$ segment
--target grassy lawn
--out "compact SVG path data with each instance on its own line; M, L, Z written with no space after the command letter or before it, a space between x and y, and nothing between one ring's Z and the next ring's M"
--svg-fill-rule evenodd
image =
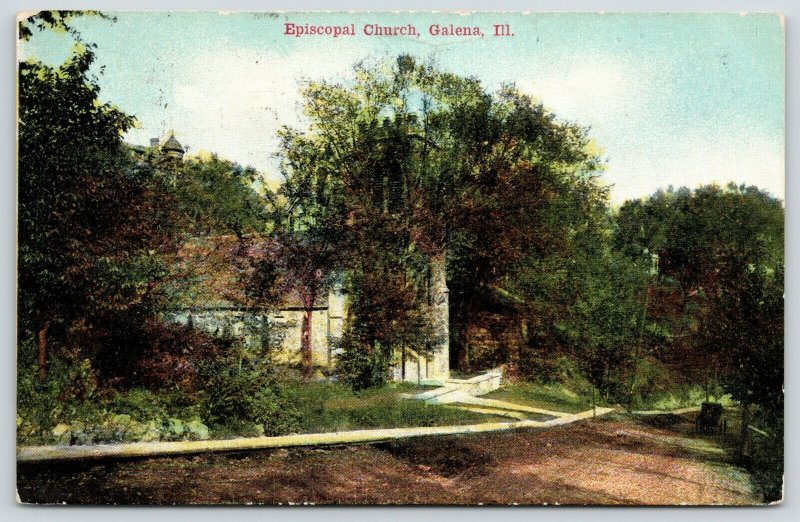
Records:
M285 383L286 389L292 403L300 412L301 432L312 433L361 429L430 426L457 425L501 421L508 421L508 419L458 409L444 405L432 405L416 400L405 399L400 396L406 393L419 393L429 388L406 384L390 384L382 388L354 392L344 385L333 383Z
M500 389L482 396L491 399L495 399L550 410L572 413L576 413L590 409L591 405L588 399L580 396L560 384L542 384L525 382L506 384Z
M418 400L403 398L402 394L419 393L431 388L407 384L391 383L384 387L355 392L344 384L331 382L307 382L287 378L280 381L282 399L272 417L274 424L260 424L246 418L231 417L227 422L211 422L203 416L202 405L196 397L181 396L179 401L167 393L156 394L145 390L134 390L107 401L88 401L69 405L56 421L33 423L17 416L18 444L88 444L119 442L219 439L295 433L319 433L362 429L458 425L508 421L508 418L467 411L445 405L430 405ZM50 413L46 411L38 417L27 415L35 420Z

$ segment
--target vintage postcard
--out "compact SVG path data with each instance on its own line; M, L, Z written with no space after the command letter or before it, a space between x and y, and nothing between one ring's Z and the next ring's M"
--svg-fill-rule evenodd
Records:
M17 496L23 504L767 505L783 501L784 207L784 20L780 14L728 14L38 11L18 15L18 197Z

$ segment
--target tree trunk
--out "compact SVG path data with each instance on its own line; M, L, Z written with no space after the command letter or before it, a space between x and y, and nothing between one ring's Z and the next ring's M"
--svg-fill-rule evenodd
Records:
M455 356L450 359L461 372L469 372L470 360L469 347L468 324L470 314L465 309L461 308L453 314L454 321L452 327L455 334L450 338L456 343L451 343L450 348L451 354Z
M462 336L462 342L460 344L460 349L458 353L458 368L461 372L468 373L470 370L469 345L469 343L463 339L464 336Z
M40 381L44 381L47 376L48 343L47 337L50 326L50 322L48 319L39 330L37 336L38 345L37 348L37 355L38 377Z
M405 382L406 378L406 350L405 345L401 345L401 382Z
M750 405L743 402L741 406L741 423L739 447L737 453L738 460L742 464L746 464L749 462L751 454L751 437L749 428L749 424L751 417Z
M266 358L270 355L271 339L270 340L271 335L269 321L269 316L267 313L263 313L261 319L260 345L261 353L262 357Z
M639 342L642 340L640 339L635 342L634 349L632 366L631 371L631 381L628 394L628 410L629 412L633 411L633 407L635 391L637 382L637 376L639 356Z
M301 329L301 358L303 370L303 374L306 379L310 379L313 375L313 370L312 333L312 329L313 307L305 306Z

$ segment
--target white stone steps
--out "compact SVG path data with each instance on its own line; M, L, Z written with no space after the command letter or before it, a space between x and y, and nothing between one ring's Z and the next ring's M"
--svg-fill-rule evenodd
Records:
M463 397L468 397L482 395L490 392L499 389L502 377L502 371L498 368L468 379L449 379L445 381L441 387L414 395L413 398L434 404L448 404L458 402L463 402Z

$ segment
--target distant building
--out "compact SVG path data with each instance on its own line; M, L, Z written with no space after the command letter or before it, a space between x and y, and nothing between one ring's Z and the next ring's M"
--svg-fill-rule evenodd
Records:
M173 130L169 130L160 138L151 138L149 146L134 145L130 146L131 151L138 156L143 156L147 154L154 154L163 158L182 161L185 153L186 149L176 138Z

